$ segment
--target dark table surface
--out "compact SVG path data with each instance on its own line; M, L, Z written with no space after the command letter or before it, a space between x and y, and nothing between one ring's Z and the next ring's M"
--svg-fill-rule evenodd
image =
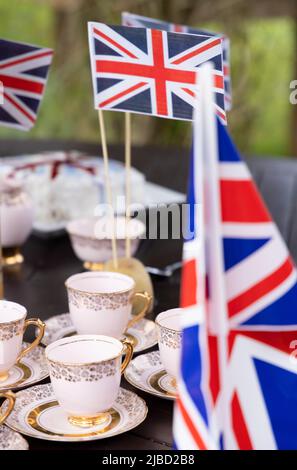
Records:
M68 311L66 292L64 286L64 282L68 276L83 270L81 263L76 259L67 236L45 240L32 235L24 246L22 251L25 257L25 264L18 270L13 269L5 271L5 298L20 303L26 307L30 317L38 317L44 320L52 316ZM102 440L80 443L69 443L51 442L28 438L30 450L72 450L76 449L93 450L127 450L131 449L158 450L167 450L171 448L172 442L172 419L173 403L134 389L146 402L149 410L146 420L139 426L133 430L120 436ZM173 189L185 191L188 155L186 151L179 150L162 152L147 148L135 150L134 157L134 165L142 170L147 169L146 173L151 181L165 185ZM180 240L144 240L138 251L137 256L144 264L162 267L181 258L182 244ZM180 273L176 272L169 280L153 277L156 301L155 309L149 316L153 319L160 311L178 306L179 294ZM0 155L15 154L26 152L32 152L46 149L79 148L93 154L98 150L98 145L91 145L44 142L22 142L9 141L8 143L2 142L0 148ZM113 148L112 155L121 159L121 148ZM185 159L181 166L182 170L177 173L174 163L181 162L181 158ZM133 389L123 378L122 386Z
M65 279L72 274L82 271L81 263L76 259L67 237L45 240L32 236L23 248L25 262L19 271L5 271L5 298L21 303L27 307L30 316L37 316L44 320L56 314L67 312L67 300L64 285ZM139 449L150 450L157 449L170 450L172 443L172 403L136 390L146 401L149 409L147 418L140 426L125 434L105 440L81 443L55 443L28 438L31 450L54 449L61 450L86 449L120 450ZM296 215L297 207L295 203L297 194L297 162L293 160L265 160L251 159L248 163L264 197L293 255L297 261L297 230ZM153 147L133 149L133 166L144 172L148 180L182 192L186 192L186 185L189 157L188 151L180 148L157 149ZM93 155L100 154L100 145L68 141L42 141L2 140L0 144L0 156L38 152L44 150L78 149ZM162 267L181 258L182 244L180 240L147 240L142 242L137 255L144 264ZM170 279L153 278L156 299L157 303L152 313L151 318L163 310L176 307L179 301L180 272L176 272ZM123 160L123 147L110 147L110 154L114 159ZM133 388L123 379L122 386L129 388Z

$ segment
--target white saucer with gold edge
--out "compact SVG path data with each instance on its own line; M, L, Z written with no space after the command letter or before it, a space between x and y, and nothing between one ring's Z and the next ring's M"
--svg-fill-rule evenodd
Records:
M176 398L176 383L166 371L161 360L159 351L154 351L149 353L141 354L131 361L124 374L127 381L135 387L150 394L163 398L173 400Z
M5 405L1 406L0 411L0 450L28 450L28 444L24 438L19 434L14 431L3 425L2 425L12 411L14 406L16 397L10 390L6 392L0 392L0 398L5 398L6 400Z
M110 417L108 423L92 426L88 428L83 428L72 425L69 421L67 415L59 405L53 391L52 384L47 384L43 385L38 385L18 392L15 406L6 423L10 428L23 434L32 437L45 440L66 442L89 441L107 438L121 434L134 428L143 422L147 415L148 410L145 401L133 392L120 388L118 396L112 407L109 411Z
M131 341L134 347L134 353L140 352L150 348L157 344L157 329L155 323L151 320L144 318L129 328L124 336ZM45 321L46 328L42 343L46 346L59 339L76 334L76 331L71 320L71 317L69 313L54 316Z
M43 347L39 346L32 350L24 357L10 369L8 378L5 380L0 382L0 391L12 389L13 390L17 390L37 383L48 377L49 375L48 367L46 361ZM23 348L27 347L29 343L23 342Z

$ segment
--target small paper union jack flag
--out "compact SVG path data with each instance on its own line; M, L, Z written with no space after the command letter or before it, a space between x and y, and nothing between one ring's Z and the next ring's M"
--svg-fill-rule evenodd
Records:
M194 233L185 243L181 303L185 310L179 396L176 409L174 433L176 448L181 449L226 449L230 450L297 449L296 421L297 417L297 364L292 355L292 347L296 348L297 330L297 275L296 268L278 230L267 209L253 181L247 166L240 158L224 126L217 120L213 128L216 135L212 141L206 136L200 138L202 152L193 154L189 195ZM197 186L203 159L204 185L205 238L203 243L196 207L202 185ZM201 296L202 275L207 288ZM211 120L208 113L207 123L199 124L205 129Z
M104 24L90 22L89 27L89 39L94 95L95 108L103 108L118 111L128 111L147 114L174 119L191 120L195 101L197 67L207 61L212 61L214 65L214 86L216 111L222 120L226 120L224 108L224 91L221 38L184 34L179 34L157 30L119 26L109 26Z
M232 91L231 86L230 63L230 40L226 35L212 32L207 30L194 28L183 25L171 23L139 15L132 14L127 12L122 12L122 24L126 26L135 27L144 27L180 33L188 33L211 37L222 37L223 63L224 80L225 96L225 110L227 111L231 110L232 104Z
M35 123L39 106L43 96L47 79L49 67L52 61L53 51L50 49L37 47L33 45L0 39L0 87L3 91L2 98L0 102L0 125L25 130L31 129Z

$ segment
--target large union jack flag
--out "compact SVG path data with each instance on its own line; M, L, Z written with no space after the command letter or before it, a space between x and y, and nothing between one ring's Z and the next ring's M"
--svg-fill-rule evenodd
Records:
M49 67L52 60L53 52L51 49L43 48L27 44L0 39L0 80L3 93L2 99L0 105L0 125L24 130L28 130L34 126L36 120L38 109L44 93Z
M226 35L212 32L207 30L194 28L187 26L163 21L139 15L132 14L127 12L122 12L122 24L126 26L135 27L143 27L181 33L188 33L211 37L222 37L223 70L224 76L225 102L225 110L228 111L232 109L232 93L230 67L230 40Z
M225 128L217 122L217 189L221 216L215 230L206 215L206 275L207 283L206 322L201 315L201 300L197 292L201 260L197 238L194 234L185 243L181 304L185 309L185 317L189 317L184 333L179 401L175 417L175 442L178 449L297 449L296 421L297 417L297 365L292 354L297 344L297 282L296 269L278 230L269 213L254 183L245 163L241 160ZM207 239L214 235L219 240L222 254L222 277L225 296L225 303L222 308L216 308L218 291L214 289L218 273L211 270L212 245L207 249ZM190 180L189 201L191 205L191 225L195 227L195 206L197 189L193 169ZM226 315L225 323L218 320L225 309ZM194 155L193 168L201 156ZM205 201L206 213L209 205L206 192Z
M224 90L222 58L222 47L220 38L185 34L179 34L157 30L119 26L110 26L103 24L90 22L89 27L89 40L94 94L95 108L102 108L148 114L169 118L191 120L195 103L196 81L196 74L198 66L207 61L212 61L215 68L214 72L215 82L214 88L216 112L224 122L226 118L224 107Z

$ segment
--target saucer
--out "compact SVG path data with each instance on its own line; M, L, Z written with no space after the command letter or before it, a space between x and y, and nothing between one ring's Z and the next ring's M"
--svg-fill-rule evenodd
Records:
M8 379L0 382L0 391L8 390L12 389L14 390L19 389L36 383L46 378L49 374L43 347L37 346L25 356L16 364L10 369ZM23 348L29 345L27 343L23 342Z
M151 348L157 343L157 332L155 323L153 321L146 319L142 319L130 328L128 330L126 336L133 344L135 353ZM46 346L55 341L64 337L74 335L76 332L71 320L70 313L61 314L61 315L54 316L45 321L46 327L42 343Z
M18 433L3 425L1 426L0 427L0 451L3 450L7 451L8 450L28 450L29 446L26 440Z
M98 440L121 434L134 428L140 424L146 417L148 410L145 401L133 392L120 388L118 397L113 407L109 411L109 422L99 425L95 425L87 429L75 426L69 423L67 414L62 409L56 400L51 384L39 385L18 392L14 409L6 421L6 425L15 431L20 432L25 435L36 438L45 440L69 442Z
M154 351L149 353L143 354L137 357L131 361L124 374L127 381L137 388L146 392L163 398L172 400L176 398L177 389L173 378L166 372L160 359L160 355L159 351Z

